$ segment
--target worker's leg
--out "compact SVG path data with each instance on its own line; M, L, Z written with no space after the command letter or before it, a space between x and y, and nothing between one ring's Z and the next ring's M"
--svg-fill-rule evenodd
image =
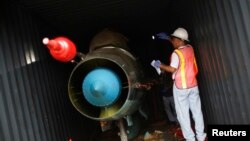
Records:
M191 88L189 99L190 107L193 117L193 118L195 122L195 126L196 136L198 141L204 141L206 136L206 134L204 132L204 123L203 116L201 108L201 104L200 99L198 87L193 87L195 88Z
M176 120L177 122L176 117L173 113L171 109L171 99L172 98L168 97L163 96L164 109L167 115L170 122L176 122Z
M186 141L195 141L195 136L193 130L192 130L190 122L189 107L188 90L183 90L177 89L175 85L174 85L173 89L175 105L177 116L179 122L182 130L182 132Z

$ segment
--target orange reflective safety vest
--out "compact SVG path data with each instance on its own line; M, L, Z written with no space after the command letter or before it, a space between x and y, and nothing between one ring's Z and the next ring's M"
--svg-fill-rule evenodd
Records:
M191 45L188 45L183 48L174 50L174 52L178 55L179 59L179 65L175 74L175 83L176 87L180 89L184 89L191 88L197 86L197 81L196 76L198 72L198 70L197 66L193 49Z

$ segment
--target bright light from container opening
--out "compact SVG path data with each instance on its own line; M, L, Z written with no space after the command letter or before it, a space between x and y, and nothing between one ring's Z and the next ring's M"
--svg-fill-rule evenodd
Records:
M30 64L36 61L35 54L33 49L30 49L25 52L26 62L28 64Z

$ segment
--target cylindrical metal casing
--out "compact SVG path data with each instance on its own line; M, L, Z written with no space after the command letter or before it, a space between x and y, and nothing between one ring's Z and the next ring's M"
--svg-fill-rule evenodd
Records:
M99 48L87 54L85 59L80 62L73 70L70 77L68 85L69 96L71 101L74 106L80 113L89 118L102 121L118 119L131 114L138 109L143 95L143 90L141 89L135 88L135 85L143 80L143 74L137 61L132 54L125 50L121 48L112 46L107 46L105 47ZM100 67L107 68L115 72L120 78L122 85L122 91L117 101L113 104L109 106L105 107L100 107L94 106L87 102L82 93L82 89L81 85L84 78L89 72Z

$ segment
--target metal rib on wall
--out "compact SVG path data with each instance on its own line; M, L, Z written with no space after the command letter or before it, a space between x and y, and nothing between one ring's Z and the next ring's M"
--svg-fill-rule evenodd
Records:
M49 35L49 29L40 25L34 17L30 17L23 9L16 5L3 3L4 8L1 8L1 14L6 13L0 17L0 85L0 141L59 141L68 140L71 138L74 140L78 140L83 137L88 141L94 129L92 130L87 127L93 125L93 122L88 120L83 117L72 107L67 94L67 80L68 78L66 65L64 66L50 59L47 51L41 43L42 36Z
M250 97L249 93L250 89L249 85L250 83L250 26L249 27L250 19L250 2L247 0L205 0L207 1L192 0L193 13L192 20L192 27L193 43L196 48L198 64L200 69L199 78L200 91L204 107L205 116L208 123L217 124L250 124L250 105L249 101Z

